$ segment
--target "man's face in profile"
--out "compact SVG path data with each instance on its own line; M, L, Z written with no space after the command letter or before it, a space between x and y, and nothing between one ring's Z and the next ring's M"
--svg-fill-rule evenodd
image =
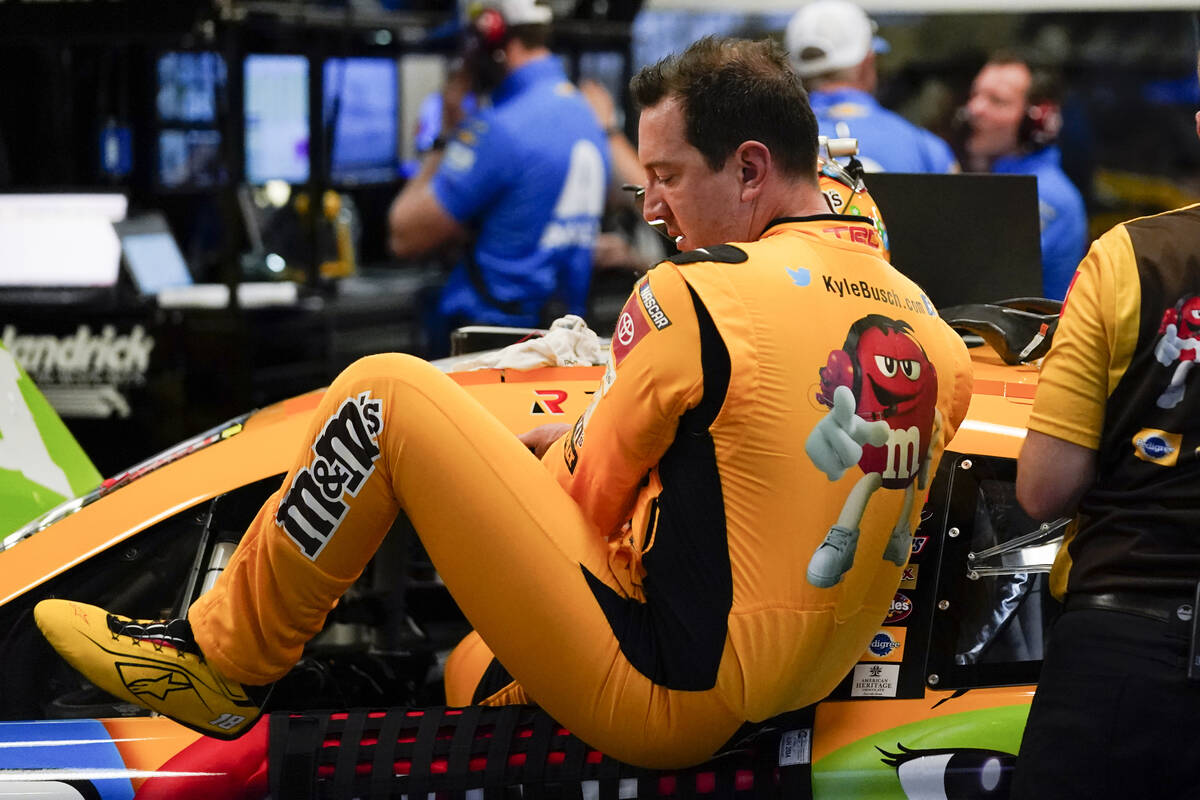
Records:
M666 224L667 232L682 251L745 239L747 235L735 158L729 158L722 169L713 171L697 148L687 142L683 109L679 98L669 97L655 105L642 110L639 125L639 159L646 173L644 217L647 221L662 219Z
M987 64L974 79L967 107L970 132L966 142L966 149L973 157L994 158L1015 153L1019 150L1018 133L1021 122L1026 113L1027 99L1032 80L1029 70L1024 64Z

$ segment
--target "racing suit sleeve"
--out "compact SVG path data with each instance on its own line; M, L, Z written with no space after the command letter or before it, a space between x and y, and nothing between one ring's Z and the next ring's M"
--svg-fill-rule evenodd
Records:
M1042 365L1036 398L1028 425L1030 429L1094 450L1099 447L1107 399L1128 367L1137 341L1140 312L1140 287L1132 245L1124 228L1117 227L1095 242L1080 265L1063 307L1053 344Z
M542 461L603 535L612 534L631 518L639 488L649 480L652 470L674 440L681 414L699 403L703 389L698 322L690 290L675 265L664 263L640 280L619 315L612 341L609 367L592 402L568 433L548 450Z

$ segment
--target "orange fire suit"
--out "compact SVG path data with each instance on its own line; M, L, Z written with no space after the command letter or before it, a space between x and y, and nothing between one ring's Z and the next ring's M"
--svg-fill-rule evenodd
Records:
M496 659L519 683L495 694L490 703L530 697L583 740L620 760L651 767L677 767L705 760L743 724L818 701L846 675L889 608L920 510L928 477L964 414L971 393L967 350L916 286L876 256L879 244L870 220L831 215L775 222L758 241L688 252L657 266L638 283L617 321L609 367L590 407L540 463L485 410L434 367L403 355L373 356L351 365L326 392L305 444L279 491L264 506L214 589L194 603L189 615L198 643L217 669L244 683L266 683L286 673L340 595L358 577L400 508L407 513L447 586L480 636L467 649ZM857 543L832 587L815 586L804 571L835 529L853 525ZM823 420L865 439L861 448L835 443L841 467L829 466L829 449L805 445ZM455 657L448 666L448 688L463 683L452 673L471 658ZM884 558L898 536L905 551L897 562ZM856 416L850 399L870 396L869 409Z

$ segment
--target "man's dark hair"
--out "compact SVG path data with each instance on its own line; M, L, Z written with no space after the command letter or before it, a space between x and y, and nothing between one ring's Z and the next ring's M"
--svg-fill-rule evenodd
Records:
M548 47L551 37L551 26L547 24L522 24L512 26L510 30L512 38L519 40L526 48L533 49L544 47Z
M800 80L790 65L786 52L772 40L753 41L705 36L685 49L639 71L630 82L631 96L640 107L648 108L672 96L681 98L686 140L700 151L711 169L720 170L732 153L745 141L752 140L765 144L782 174L814 177L817 154L817 123Z
M1029 72L1032 81L1026 95L1026 105L1037 105L1043 103L1061 104L1063 95L1062 79L1056 71L1043 65L1014 51L1002 50L989 55L985 66L1004 66L1015 65L1024 66Z

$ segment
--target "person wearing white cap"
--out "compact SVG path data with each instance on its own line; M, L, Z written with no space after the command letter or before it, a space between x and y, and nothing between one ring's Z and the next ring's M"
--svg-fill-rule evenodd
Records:
M875 35L876 25L861 8L844 0L816 0L801 8L790 20L785 33L785 42L794 66L809 91L810 103L818 120L820 134L832 138L858 138L859 159L868 171L911 172L957 172L958 165L951 148L939 137L911 123L900 115L882 107L873 95L877 87L876 52L886 52L888 43Z
M396 198L389 212L389 244L397 258L412 258L467 240L427 322L430 356L445 355L452 328L471 323L532 327L542 324L549 300L562 299L568 313L584 315L591 277L593 248L604 206L610 155L604 131L547 46L552 10L531 0L484 0L468 7L462 71L445 92L441 130L420 170ZM461 102L468 90L491 97L478 113L464 119Z

